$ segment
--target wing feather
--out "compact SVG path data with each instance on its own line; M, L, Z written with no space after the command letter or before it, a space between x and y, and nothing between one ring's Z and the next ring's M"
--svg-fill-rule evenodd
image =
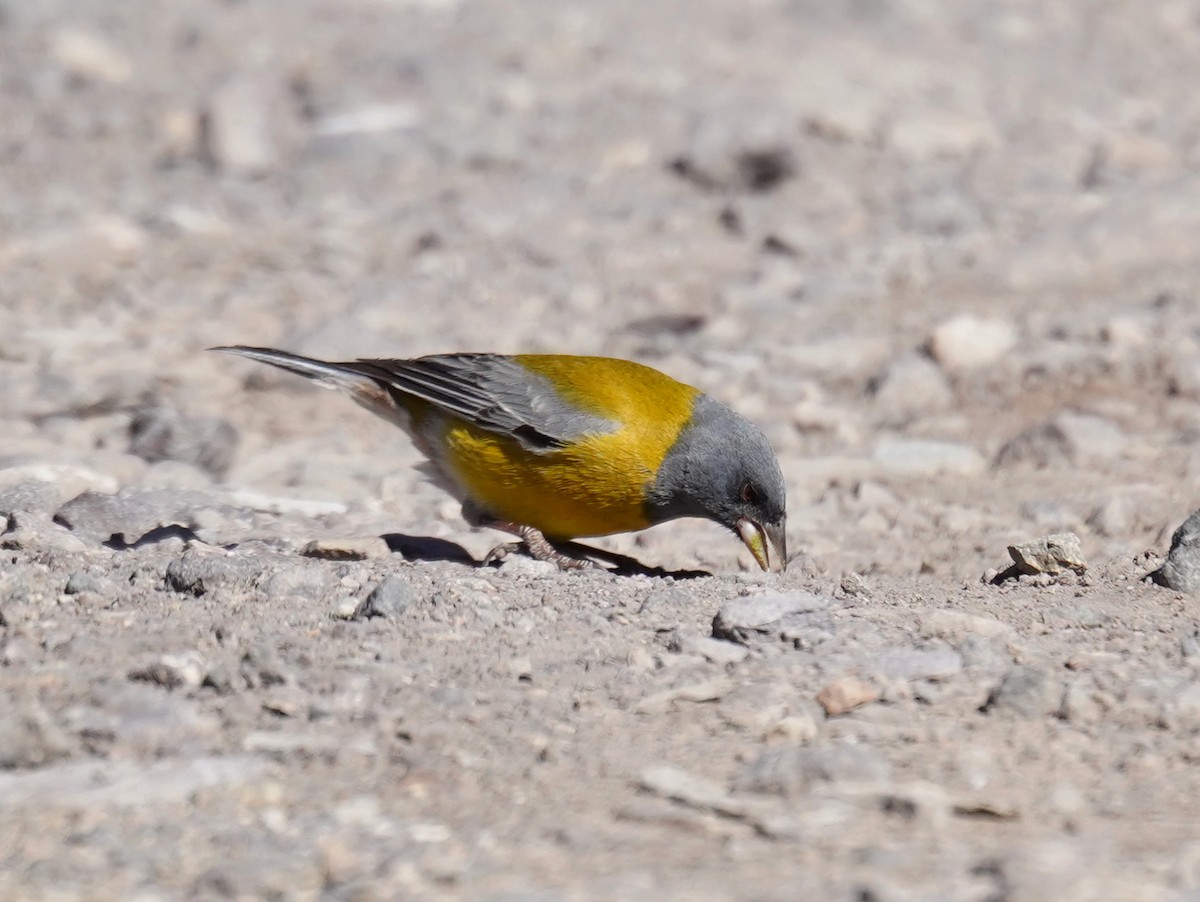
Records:
M280 367L345 392L379 414L393 420L404 409L406 396L419 399L482 429L510 436L532 450L545 451L565 446L582 435L614 432L618 423L580 409L564 398L548 378L527 369L511 357L488 354L462 354L430 356L414 359L364 359L348 362L325 362L272 349L237 346L213 349L236 354Z

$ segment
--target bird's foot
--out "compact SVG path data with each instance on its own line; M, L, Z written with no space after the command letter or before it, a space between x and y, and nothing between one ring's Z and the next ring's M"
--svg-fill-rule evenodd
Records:
M480 566L487 567L497 565L504 561L511 554L522 550L526 547L523 542L506 542L495 546L485 555Z
M561 551L538 530L532 527L511 524L489 523L490 526L512 532L521 537L521 541L513 543L504 543L493 548L484 558L483 567L498 564L514 551L523 550L536 560L553 563L561 570L577 570L598 569L600 565L589 559L572 556Z

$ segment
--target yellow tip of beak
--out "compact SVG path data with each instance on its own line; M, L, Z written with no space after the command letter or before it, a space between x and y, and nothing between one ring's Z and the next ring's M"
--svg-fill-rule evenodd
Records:
M738 535L754 557L763 571L770 570L771 556L768 545L775 550L774 556L778 564L777 569L781 572L787 567L786 537L782 523L761 525L744 517L736 523L736 530Z

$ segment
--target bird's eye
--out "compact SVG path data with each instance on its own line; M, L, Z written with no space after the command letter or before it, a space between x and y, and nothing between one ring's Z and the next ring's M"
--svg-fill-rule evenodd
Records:
M743 484L740 493L741 498L743 502L750 504L756 503L759 499L759 491L752 483L748 482Z

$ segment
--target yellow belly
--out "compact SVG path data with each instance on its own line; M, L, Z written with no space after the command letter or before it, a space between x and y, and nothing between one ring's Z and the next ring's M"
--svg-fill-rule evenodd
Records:
M534 527L555 540L639 530L653 524L646 518L645 497L663 459L689 419L697 390L651 369L626 361L597 358L528 355L517 358L525 366L549 379L563 397L583 410L624 425L614 432L588 435L564 448L540 452L531 451L513 439L480 429L461 420L446 417L441 445L446 461L468 498L499 519Z

